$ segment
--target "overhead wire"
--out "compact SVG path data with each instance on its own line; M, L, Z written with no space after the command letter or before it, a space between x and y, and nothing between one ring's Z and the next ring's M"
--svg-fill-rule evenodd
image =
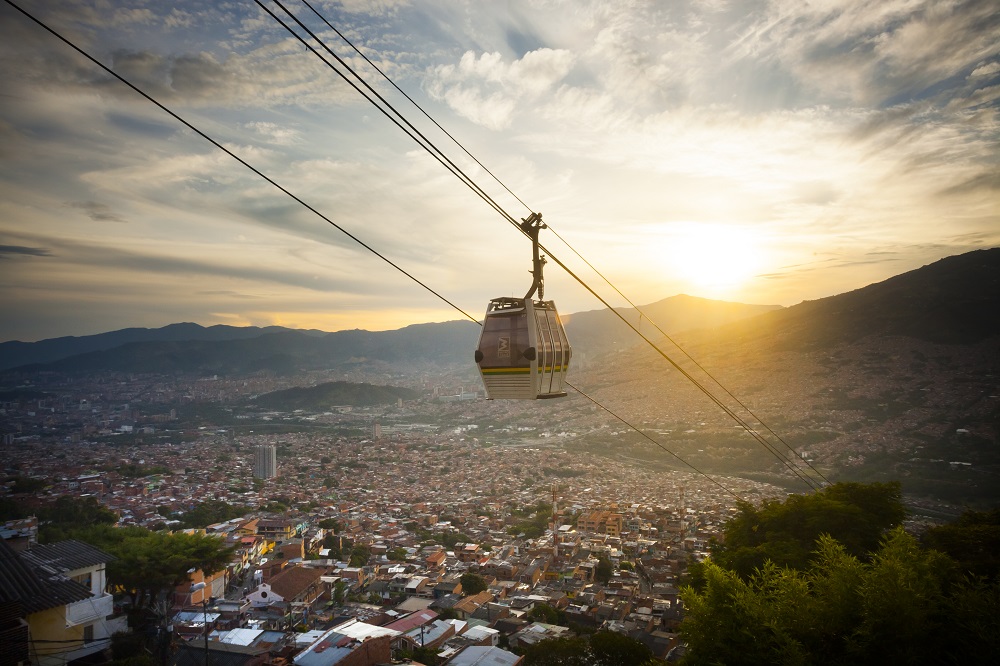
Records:
M270 0L276 5L346 70L364 86L385 108L377 103L345 74L330 62L304 38L278 16L261 0L254 0L255 3L318 58L417 143L433 157L511 224L518 225L518 221L509 214L484 190L429 139L421 132L387 100L371 86L345 61L326 45L324 41L307 26L279 0Z
M233 152L185 119L164 105L52 28L11 0L4 1L51 34L154 105L223 152L338 230L356 243L376 256L441 300L471 319L476 320L461 308L433 289L342 226L338 224Z
M549 230L578 257L630 305L640 315L640 322L643 317L667 340L743 409L749 414L794 455L795 459L804 463L827 484L831 483L825 476L791 446L760 417L748 406L735 395L705 367L700 363L678 342L660 327L654 319L649 316L620 290L600 271L594 266L554 229L550 225Z
M540 248L569 275L607 307L641 338L710 399L793 474L814 491L818 485L781 453L760 433L664 352L656 343L645 336L619 312L547 248L539 243ZM278 0L271 0L317 43L382 102L385 106L414 132L406 132L420 145L434 156L455 175L523 234L528 235L515 218L508 213L422 133L417 130L395 107L376 91L342 58L333 51L319 36ZM389 113L362 91L300 35L270 10L262 0L254 0L257 4L313 53L388 117ZM563 238L557 234L558 238L583 260L593 270L634 307L631 301ZM729 395L735 398L714 376L709 373L653 322L655 327ZM360 50L335 29L330 22L305 0L301 1L318 16L360 54ZM398 90L385 73L361 53L365 61L369 63ZM735 400L756 419L763 424L761 420L740 401ZM826 480L810 463L797 456L797 461L804 462ZM427 113L407 95L403 94L428 117ZM490 171L492 177L510 192L508 188ZM522 200L514 195L517 200L531 210ZM458 142L449 133L444 132L454 141ZM781 440L790 450L795 451L788 444ZM468 150L459 144L466 153L471 155ZM773 430L764 424L772 434ZM473 157L477 164L482 164Z
M659 324L630 299L607 277L588 260L551 225L547 225L548 229L568 248L635 310L641 317L645 317L656 330L755 420L759 423L793 455L797 461L802 462L826 483L831 483L825 476L791 446L758 415L723 384L671 336L662 329ZM405 98L498 184L529 211L533 212L532 208L512 191L507 185L467 149L465 145L454 136L435 119L415 100L399 86L355 44L335 26L307 0L299 0L331 30L336 34L387 82ZM363 78L354 73L357 78L363 82ZM771 451L776 455L782 455L775 451Z
M451 160L437 146L418 130L389 102L375 90L342 58L338 55L312 30L307 26L279 0L270 0L276 5L345 69L350 73L388 109L383 109L368 95L361 90L288 24L274 13L262 0L254 0L263 10L315 55L385 115L391 119L390 111L412 130L412 133L394 120L395 124L437 159L444 166L469 187L523 234L528 235L524 228ZM657 345L632 327L634 331L676 368L691 382L702 391L764 446L789 470L809 487L815 490L815 485L777 452L758 433L662 351ZM630 323L604 299L544 246L538 244L554 261L579 283L631 327ZM578 387L568 383L573 389L579 391ZM314 13L319 14L310 6Z
M422 106L400 87L379 67L324 16L307 0L299 0L308 8L374 69L396 90L402 95L445 135L450 139L471 159L497 182L507 192L530 212L534 212L532 208L513 192L508 186L477 158L454 136L426 111Z
M309 204L246 161L185 119L78 46L73 42L11 0L5 0L6 3L113 77L156 106L179 122L286 195L337 229L367 250L472 321L479 323L478 320L352 233L326 216ZM607 303L557 258L551 257L596 297L607 305ZM697 472L714 483L721 486L717 481L671 452L669 452ZM639 429L616 415L615 416L648 439L648 436ZM588 395L586 397L596 404L601 404ZM599 405L610 413L615 413L603 405ZM725 490L738 499L742 499L727 489ZM659 443L662 449L669 451Z

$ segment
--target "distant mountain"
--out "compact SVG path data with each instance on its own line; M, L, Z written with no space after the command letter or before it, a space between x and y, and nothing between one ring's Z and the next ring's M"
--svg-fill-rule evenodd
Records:
M310 387L300 387L277 391L259 396L253 402L257 407L282 411L293 411L299 409L313 412L329 410L333 406L341 405L360 406L371 406L395 403L397 399L412 400L419 396L418 392L410 389L390 386L379 386L338 381L325 383Z
M287 332L294 330L279 326L257 327L240 327L221 325L206 327L193 323L178 323L158 328L131 328L87 336L69 336L33 342L11 341L0 343L0 370L31 364L44 364L85 353L113 349L129 343L146 342L228 341L249 339L272 333ZM325 335L325 332L313 330L300 330L305 335Z
M19 372L48 371L79 373L106 371L163 374L241 375L260 371L283 374L368 362L383 362L400 371L431 363L440 367L466 365L472 368L472 355L481 328L472 322L456 321L440 323L419 324L392 331L349 330L330 333L274 328L216 326L205 328L195 324L177 324L157 329L130 329L80 338L61 338L33 343L12 342L0 344L0 370L14 368ZM640 308L670 334L694 327L717 326L781 307L728 303L679 295ZM634 345L639 339L611 312L603 309L564 316L570 341L578 354L595 355ZM630 308L620 310L646 334L658 338L648 319L640 319L636 311ZM20 359L50 359L26 364ZM89 351L74 353L75 348Z
M783 308L778 305L752 305L705 299L682 294L664 299L639 308L645 316L641 316L635 308L616 308L619 313L649 339L656 340L663 336L656 327L672 336L680 332L695 329L713 328ZM617 316L607 308L563 316L564 324L572 346L577 352L596 353L625 349L642 343L641 339Z
M854 341L869 336L900 336L942 344L972 344L1000 334L1000 247L950 257L857 290L814 301L809 301L747 321L718 329L714 334L721 339L767 339L771 345L788 349L821 348Z
M26 365L15 369L20 372L49 371L79 373L106 371L163 374L239 375L264 371L279 374L289 374L303 370L327 369L339 366L374 361L408 366L429 362L448 364L471 358L471 350L460 359L456 357L456 349L473 349L479 327L471 322L454 321L438 324L419 324L392 331L376 332L356 330L319 334L288 330L242 338L219 340L194 340L133 342L111 349L81 354L45 364Z
M799 452L806 452L835 480L902 481L904 493L1000 507L1000 375L1000 247L951 257L857 290L797 305L715 328L676 337L700 365L696 366L670 345L662 347L670 357L751 425L757 422L700 370L704 368ZM691 382L649 348L630 350L612 364L600 363L578 369L572 380L611 408L625 411L663 434L667 447L701 469L788 479L788 472L766 451L746 435ZM649 458L659 460L663 451L655 450Z

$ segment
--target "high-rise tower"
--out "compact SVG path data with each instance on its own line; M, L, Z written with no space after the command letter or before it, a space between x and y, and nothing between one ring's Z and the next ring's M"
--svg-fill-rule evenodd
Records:
M276 447L274 445L257 445L255 454L254 477L262 479L277 477Z

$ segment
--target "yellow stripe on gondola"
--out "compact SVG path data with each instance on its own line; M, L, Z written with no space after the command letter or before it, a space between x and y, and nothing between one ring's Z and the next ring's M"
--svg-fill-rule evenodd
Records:
M530 374L530 368L482 368L481 371L484 375L513 375Z

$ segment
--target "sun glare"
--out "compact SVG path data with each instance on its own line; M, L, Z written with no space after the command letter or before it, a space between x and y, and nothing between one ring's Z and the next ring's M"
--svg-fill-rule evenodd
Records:
M739 290L759 269L762 264L760 240L743 228L726 225L690 224L673 233L669 254L673 271L681 278L689 282L692 286L717 296L722 296Z

